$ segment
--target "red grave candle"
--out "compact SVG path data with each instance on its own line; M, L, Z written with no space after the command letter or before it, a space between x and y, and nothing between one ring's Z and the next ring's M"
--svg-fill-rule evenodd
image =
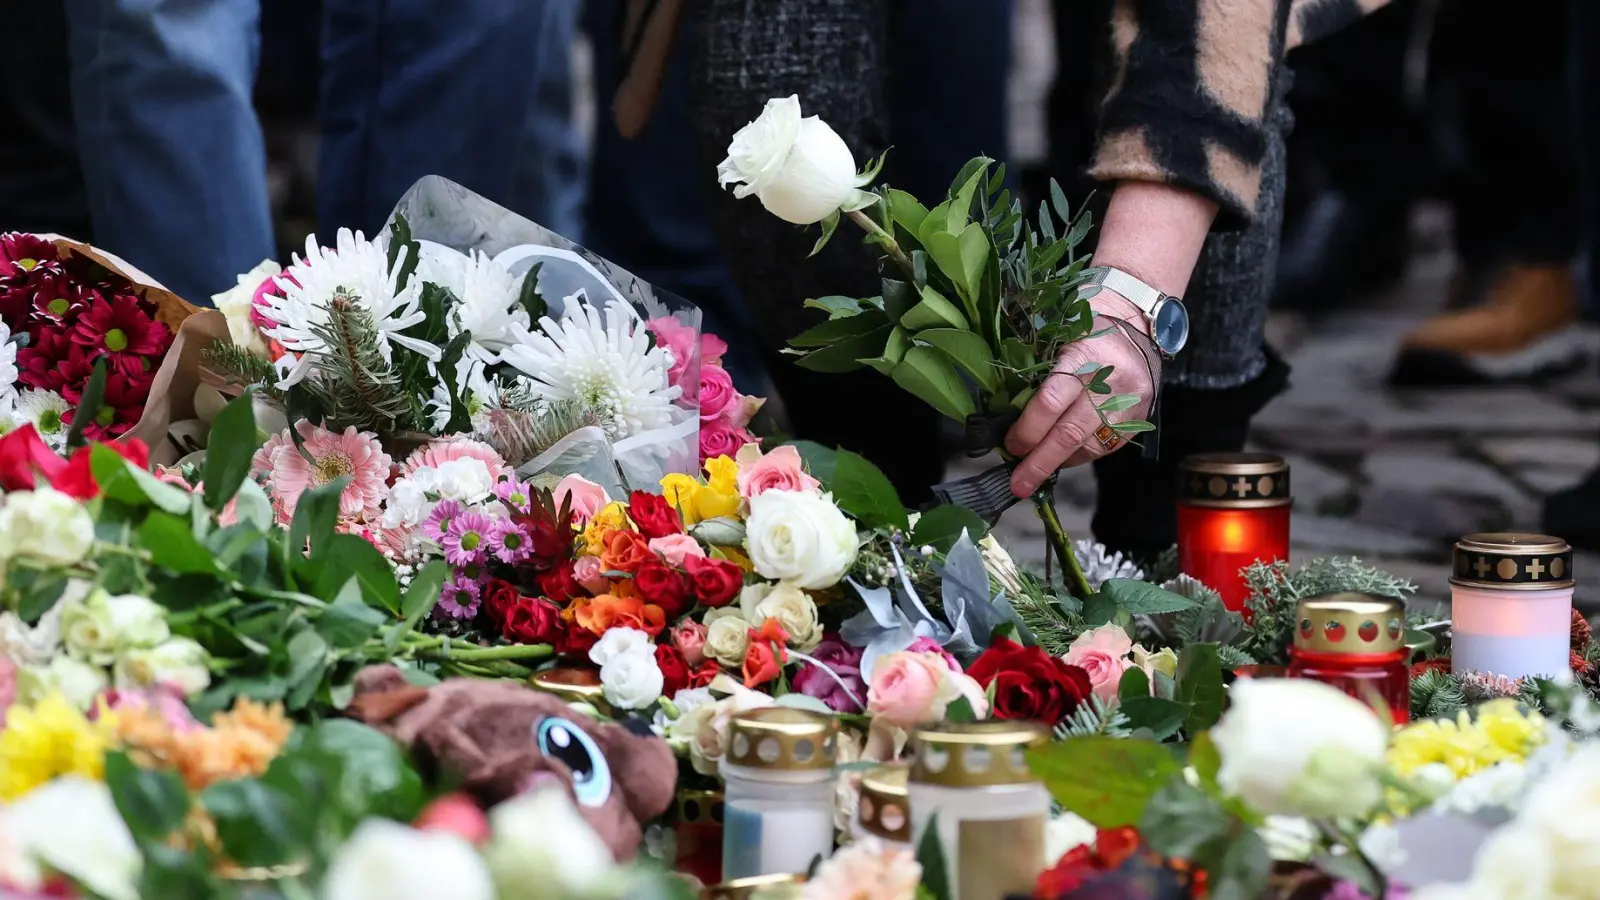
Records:
M1290 515L1289 466L1281 457L1262 453L1194 454L1180 464L1177 514L1179 562L1182 571L1218 591L1226 608L1248 614L1243 605L1249 593L1240 570L1255 562L1287 559L1289 554Z
M1296 626L1289 653L1291 660L1288 677L1307 678L1329 684L1391 716L1396 725L1409 722L1410 688L1409 649L1405 644L1405 609L1399 601L1356 593L1341 593L1299 600L1296 611Z
M720 791L682 789L677 794L672 825L676 844L675 869L692 875L705 884L716 884L722 881L722 858L724 823L724 794Z

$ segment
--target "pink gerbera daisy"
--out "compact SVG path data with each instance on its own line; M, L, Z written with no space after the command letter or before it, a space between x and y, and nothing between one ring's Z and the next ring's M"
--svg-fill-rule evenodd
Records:
M465 512L452 519L449 528L440 544L444 551L446 560L453 565L462 566L483 562L489 547L490 536L494 528L494 520L484 514L476 512Z
M375 435L358 431L352 426L341 433L322 428L302 419L295 426L302 439L305 456L291 442L277 445L270 454L270 475L272 496L292 518L299 496L307 489L320 486L340 477L350 478L340 496L340 516L350 518L374 519L380 514L382 501L386 495L391 458L384 452Z
M443 587L435 612L441 616L456 619L469 619L476 614L480 605L481 585L477 580L458 575Z
M495 525L489 536L489 547L497 558L509 565L513 565L530 557L533 551L532 541L523 529L512 520L503 518L495 520Z
M400 467L400 475L407 476L422 468L437 468L446 462L466 458L481 460L489 470L491 477L497 481L511 475L502 456L486 443L466 438L452 438L432 442L415 450Z
M430 514L424 521L422 526L425 536L437 543L442 543L454 519L463 513L465 508L459 501L452 499L445 499L438 502Z

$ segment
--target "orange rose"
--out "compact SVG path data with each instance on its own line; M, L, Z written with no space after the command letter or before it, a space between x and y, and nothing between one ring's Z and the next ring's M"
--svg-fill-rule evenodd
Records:
M580 627L586 627L580 619L586 609L593 601L591 597L576 597L565 607L560 611L560 616L563 621L570 624L575 621L579 621Z
M653 552L649 549L647 541L637 532L622 530L617 530L606 536L604 548L601 554L601 562L605 571L618 571L633 574L647 560L653 558Z
M666 616L660 607L645 603L638 597L623 597L607 594L594 598L576 613L576 621L580 626L594 634L601 635L614 627L632 627L655 637L666 627Z

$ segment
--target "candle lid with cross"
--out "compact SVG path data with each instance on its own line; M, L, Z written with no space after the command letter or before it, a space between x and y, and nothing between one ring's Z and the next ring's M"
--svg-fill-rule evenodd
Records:
M1517 533L1478 533L1464 536L1455 544L1451 583L1462 586L1506 590L1542 590L1568 588L1574 585L1572 568L1573 552L1567 541L1548 535Z
M1288 505L1291 501L1288 463L1281 457L1266 453L1244 452L1240 453L1208 453L1188 456L1179 464L1178 502L1194 506L1228 508L1260 508Z

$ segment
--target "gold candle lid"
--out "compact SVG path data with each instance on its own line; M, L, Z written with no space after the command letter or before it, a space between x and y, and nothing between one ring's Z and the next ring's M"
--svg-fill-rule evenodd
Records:
M729 744L726 759L730 764L752 768L794 770L831 769L836 762L838 723L834 716L794 708L773 706L737 713L730 721Z
M722 791L710 790L684 789L678 791L675 798L675 819L677 823L721 827L725 820L725 797Z
M1352 592L1345 592L1303 599L1296 604L1296 628L1293 641L1294 649L1316 652L1376 656L1390 654L1405 648L1405 610L1401 601Z
M1282 457L1266 453L1208 453L1188 456L1179 465L1178 501L1191 506L1223 508L1263 508L1287 505L1291 502L1289 465Z
M704 888L700 893L701 900L748 900L763 889L802 884L806 878L799 874L771 874L734 880Z
M604 699L602 686L598 672L589 668L564 667L549 669L535 673L531 679L532 687L555 695L568 702L587 703L602 711L609 711L609 706Z
M862 777L858 807L858 820L863 830L885 839L907 843L911 841L908 786L909 768L902 763L880 766L870 770Z
M1518 533L1478 533L1464 536L1455 544L1451 583L1462 586L1518 590L1560 589L1573 586L1573 551L1566 541L1549 535Z
M1048 729L1035 723L1006 720L990 720L970 723L943 723L918 729L912 734L915 747L909 778L913 782L952 787L975 787L1034 783L1038 780L1027 767L1024 752L1028 748L1048 741Z

